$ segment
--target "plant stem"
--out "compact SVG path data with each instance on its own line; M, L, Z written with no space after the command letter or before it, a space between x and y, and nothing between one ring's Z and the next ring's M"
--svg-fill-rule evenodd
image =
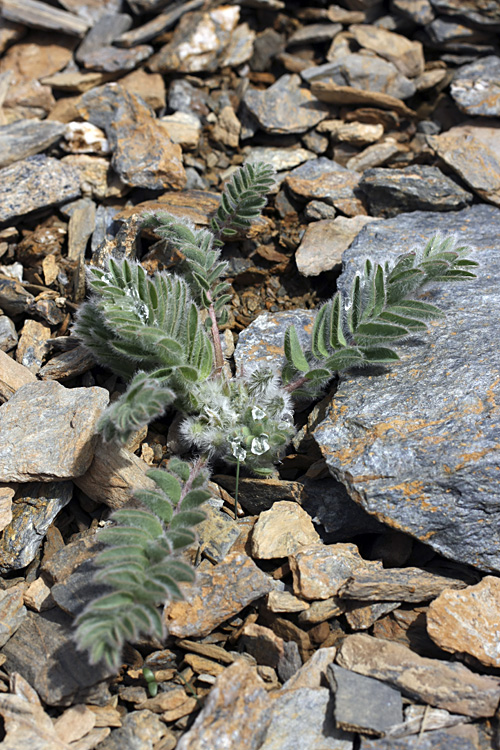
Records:
M215 361L215 374L218 375L222 373L224 365L224 359L221 340L216 316L210 292L208 292L207 295L210 301L210 305L208 309L208 313L212 323L211 327L212 339L214 347Z
M234 500L235 500L234 510L235 516L235 521L238 522L238 500L239 482L240 464L240 460L238 457L236 468L236 477L235 496Z
M301 377L284 386L284 390L290 393L299 388L308 380L306 376L301 376Z

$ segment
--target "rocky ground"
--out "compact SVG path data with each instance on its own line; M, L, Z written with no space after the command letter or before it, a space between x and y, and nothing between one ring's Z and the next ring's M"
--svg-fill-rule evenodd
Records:
M500 138L500 8L477 0L345 0L339 5L262 0L235 3L153 0L2 0L0 15L0 486L0 747L11 750L205 750L499 750L500 636L499 346L496 334L500 297ZM119 676L89 665L72 641L72 621L92 595L96 532L113 509L127 502L132 488L148 486L145 470L168 460L176 435L166 418L135 436L125 449L103 444L94 431L98 417L122 383L99 367L71 336L72 317L85 295L84 262L102 263L110 254L141 259L149 271L175 267L176 258L137 225L145 208L160 207L205 226L217 206L222 184L246 159L269 161L277 169L277 184L262 218L225 250L234 294L225 339L237 367L266 359L280 367L284 328L291 322L307 331L319 303L347 284L366 258L389 259L438 233L456 235L480 263L477 280L429 289L427 296L447 313L425 335L406 341L396 366L343 374L322 401L298 414L299 433L272 479L242 478L240 519L234 520L235 477L222 465L212 479L212 501L191 556L199 571L183 602L166 606L166 641L145 640L127 648ZM150 666L160 688L151 698L141 670Z

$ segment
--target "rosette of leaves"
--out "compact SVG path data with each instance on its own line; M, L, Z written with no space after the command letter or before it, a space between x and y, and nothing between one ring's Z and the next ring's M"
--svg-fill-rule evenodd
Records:
M194 569L180 558L180 552L195 541L194 527L204 519L205 515L200 507L211 495L206 489L208 473L201 459L193 465L172 457L169 463L169 472L153 469L146 473L156 484L156 489L136 491L133 495L145 505L144 509L126 508L117 511L111 516L112 526L99 531L99 540L107 545L95 560L95 564L99 569L94 579L110 591L91 602L77 620L76 638L79 648L88 650L91 663L102 661L116 671L120 665L122 648L125 642L136 640L141 633L153 635L159 639L164 638L164 627L160 608L165 602L183 598L179 583L194 581Z
M375 264L368 258L361 272L356 273L347 296L338 291L319 311L315 319L309 347L304 348L301 344L295 327L291 326L286 332L284 346L287 363L283 371L283 379L290 390L295 390L297 394L309 395L319 390L338 372L353 366L369 363L393 363L400 358L391 346L411 334L425 331L429 320L443 316L438 307L413 297L430 282L459 281L476 277L472 270L478 263L465 257L467 247L454 247L454 238L433 237L421 251L413 251L399 255L393 263Z

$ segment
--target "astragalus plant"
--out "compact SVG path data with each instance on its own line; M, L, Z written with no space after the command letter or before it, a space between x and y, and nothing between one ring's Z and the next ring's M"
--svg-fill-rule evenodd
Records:
M144 215L144 224L179 250L183 258L176 274L161 272L149 277L139 262L111 259L106 269L89 267L90 297L80 308L74 331L100 364L109 368L129 384L124 394L107 409L99 425L105 440L127 441L132 434L166 412L180 420L179 431L189 460L171 457L167 471L155 469L148 472L157 489L136 491L133 496L145 506L119 510L111 516L112 524L98 533L106 548L97 556L97 580L110 591L90 603L78 619L76 636L81 648L88 649L93 663L103 660L118 669L123 645L145 633L163 637L161 605L182 596L181 583L194 580L194 569L183 560L181 551L195 540L194 528L204 517L201 507L209 496L207 485L211 463L216 459L235 465L237 478L241 466L258 476L269 476L295 431L293 422L294 398L316 398L338 371L366 363L393 363L399 356L390 346L415 332L425 332L427 321L441 314L437 307L414 298L427 283L473 278L475 262L464 258L465 247L454 247L454 240L434 238L423 250L404 253L391 263L373 264L369 258L355 277L348 296L337 292L317 313L308 345L303 346L293 325L285 334L283 368L264 366L231 376L224 358L219 328L227 321L226 303L231 299L229 286L224 280L228 264L220 258L223 242L245 229L260 214L273 181L273 169L259 162L241 167L226 186L209 229L197 229L189 220L180 220L161 210Z

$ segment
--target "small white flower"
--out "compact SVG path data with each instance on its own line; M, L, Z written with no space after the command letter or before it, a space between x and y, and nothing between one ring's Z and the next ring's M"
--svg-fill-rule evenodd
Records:
M251 445L250 449L253 454L258 456L263 454L269 450L270 446L268 438L268 435L263 433L262 435L253 439Z
M259 407L258 406L254 406L251 411L253 419L256 420L260 420L265 418L266 416L265 412Z
M247 453L245 449L241 445L235 441L232 441L231 444L232 454L237 460L241 461L245 461Z

